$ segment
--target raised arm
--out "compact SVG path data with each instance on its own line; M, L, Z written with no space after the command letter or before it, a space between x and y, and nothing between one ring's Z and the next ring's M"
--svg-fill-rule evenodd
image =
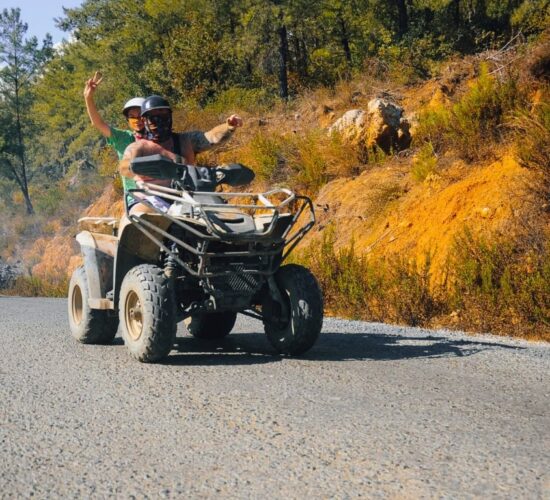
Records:
M199 153L221 145L228 141L232 136L235 129L242 126L243 120L237 115L232 115L225 121L227 122L217 126L206 132L197 131L193 131L185 133L190 140L195 153Z
M87 80L84 91L84 96L87 112L93 126L100 131L103 136L107 138L111 137L111 130L109 126L100 116L95 104L94 97L93 98L95 91L102 80L101 73L95 72L94 76L88 80Z

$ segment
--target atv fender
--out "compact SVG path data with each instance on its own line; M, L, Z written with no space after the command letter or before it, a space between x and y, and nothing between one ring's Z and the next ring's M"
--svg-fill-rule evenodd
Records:
M145 235L138 228L136 222L132 222L128 217L124 216L121 219L118 231L118 247L114 264L114 275L113 300L115 308L117 307L120 288L123 280L128 271L134 267L143 264L158 264L160 257L160 248L155 242ZM171 223L169 219L158 214L143 214L136 220L144 220L152 224L162 230L167 230ZM148 229L153 235L162 239L162 236Z
M107 293L113 288L113 270L114 258L117 246L117 238L114 236L96 233L92 233L88 231L82 231L75 237L80 245L89 289L89 298L88 302L91 309L113 309L113 302L107 298Z

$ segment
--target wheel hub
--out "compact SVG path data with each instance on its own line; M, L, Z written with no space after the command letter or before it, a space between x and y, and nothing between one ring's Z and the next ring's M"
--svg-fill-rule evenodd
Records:
M83 315L83 301L82 292L79 286L75 286L72 291L71 304L72 305L71 310L74 323L78 325L81 323Z
M132 340L138 340L142 334L143 326L143 320L142 307L139 296L134 291L130 291L126 299L125 308L125 316L127 332Z

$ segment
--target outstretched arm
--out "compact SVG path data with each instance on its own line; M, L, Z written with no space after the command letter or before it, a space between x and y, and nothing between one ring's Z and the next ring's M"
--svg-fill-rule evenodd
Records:
M84 96L86 107L90 120L94 127L100 131L102 135L108 138L111 136L111 130L108 124L103 121L96 107L93 95L96 89L102 80L101 73L96 71L93 77L87 80L84 91Z
M231 138L235 129L242 126L243 120L237 115L231 115L226 121L226 123L217 126L207 132L193 131L186 133L190 140L195 153L199 153L223 144Z

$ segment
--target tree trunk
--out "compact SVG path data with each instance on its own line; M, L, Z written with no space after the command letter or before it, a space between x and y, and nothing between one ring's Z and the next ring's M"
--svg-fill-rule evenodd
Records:
M19 96L20 91L19 80L16 73L15 82L15 97L16 125L18 146L17 151L21 165L20 180L20 187L25 200L26 207L28 216L34 214L34 209L31 202L28 189L28 181L26 169L25 147L23 138L21 122L21 108ZM17 55L15 58L15 65L17 65Z
M450 11L454 26L457 27L460 25L460 0L452 0L451 4L450 5Z
M32 215L35 213L34 210L28 191L28 189L24 189L26 190L22 190L25 202L27 213L28 215Z
M352 59L350 47L349 42L349 38L345 22L340 12L338 15L338 20L340 27L340 36L342 47L344 51L345 57L349 68L351 68L352 63Z
M288 45L287 30L285 25L281 24L278 30L279 38L279 94L282 99L288 99Z
M301 38L299 42L300 50L300 63L299 63L301 75L305 78L307 78L309 74L308 65L308 55L307 48L305 42L303 38Z
M292 38L293 44L293 48L295 55L295 65L296 71L300 79L305 79L308 75L307 54L307 50L302 36L301 35L301 30L295 29L294 34ZM293 60L292 56L290 59Z
M401 38L408 30L408 17L407 6L404 0L395 0L398 11L398 36Z

